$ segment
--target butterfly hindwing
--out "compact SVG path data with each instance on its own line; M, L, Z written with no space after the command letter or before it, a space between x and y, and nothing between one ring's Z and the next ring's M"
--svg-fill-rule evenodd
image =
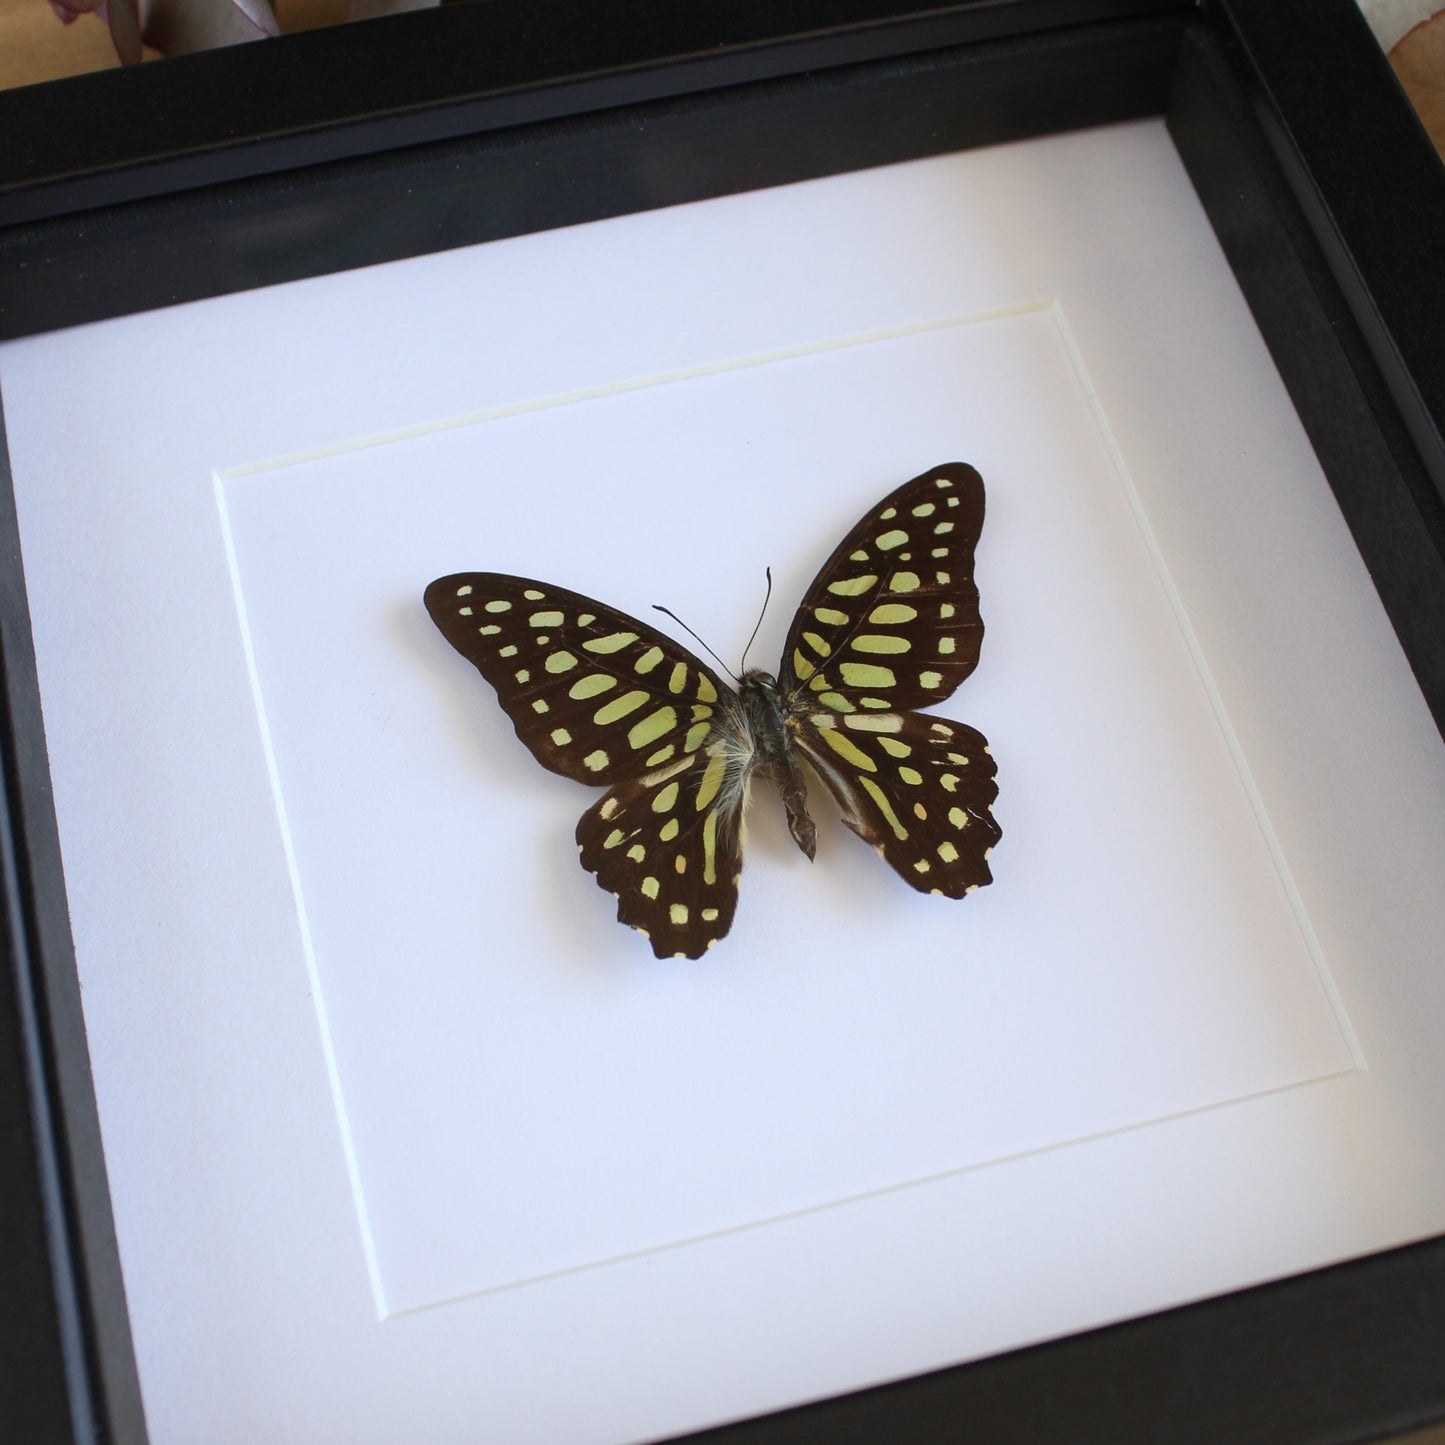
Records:
M714 735L718 708L735 697L706 666L675 640L624 613L567 590L530 579L494 573L468 573L443 577L427 587L424 602L439 630L490 682L521 740L544 767L579 782L609 785L635 778L700 751Z
M820 710L810 715L795 731L795 741L841 805L844 824L875 848L903 879L919 891L957 898L992 881L987 856L1002 834L989 809L997 793L994 762L980 733L962 724L922 714L854 714L839 716Z
M837 547L809 588L788 633L779 680L786 692L803 688L812 701L836 713L903 711L942 702L972 672L978 661L983 632L972 562L984 515L984 486L977 471L964 463L939 465L898 488L870 510Z
M741 861L741 819L747 754L719 739L705 751L637 779L620 782L581 817L576 833L582 864L618 902L618 920L644 933L658 958L682 956L696 959L729 930L736 908Z

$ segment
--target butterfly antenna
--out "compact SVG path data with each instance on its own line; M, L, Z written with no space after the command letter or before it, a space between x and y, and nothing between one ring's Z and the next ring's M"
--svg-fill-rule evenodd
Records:
M670 609L658 604L653 604L653 609L665 614L680 626L712 656L735 683L740 685L740 680L705 641L687 624Z
M765 598L755 626L742 655L742 666L745 670L747 654L756 638L771 597L772 584L771 567L765 568L766 584Z

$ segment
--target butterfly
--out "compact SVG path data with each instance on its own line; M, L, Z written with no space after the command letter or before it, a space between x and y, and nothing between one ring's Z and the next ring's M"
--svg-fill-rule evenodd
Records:
M735 689L677 640L616 609L549 583L497 573L463 573L437 579L425 591L425 607L445 638L489 681L521 741L544 768L608 790L581 817L575 833L582 864L617 901L617 918L646 936L656 956L698 958L729 932L737 905L746 801L754 777L768 777L781 797L793 839L811 861L816 852L816 827L807 810L807 771L817 776L841 805L842 820L916 890L957 899L992 881L988 859L1002 832L989 811L996 796L995 765L983 735L967 726L914 710L944 701L977 665L983 633L972 563L984 516L984 484L972 466L949 462L908 481L873 507L842 540L809 587L790 626L778 674L746 669Z

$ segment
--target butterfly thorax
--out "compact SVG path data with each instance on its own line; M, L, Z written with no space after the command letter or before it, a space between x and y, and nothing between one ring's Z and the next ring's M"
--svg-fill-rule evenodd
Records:
M783 802L792 835L800 848L811 861L816 853L816 828L807 810L807 783L788 728L788 714L775 677L759 669L749 669L743 673L739 685L739 693L753 754L752 769L768 776Z

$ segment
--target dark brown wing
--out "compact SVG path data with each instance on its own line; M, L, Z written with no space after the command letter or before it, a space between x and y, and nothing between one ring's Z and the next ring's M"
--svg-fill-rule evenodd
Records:
M957 898L992 881L988 855L1002 834L989 809L997 794L994 762L980 733L961 724L920 714L834 714L820 710L794 721L794 740L838 800L847 826L875 848L903 879L920 891Z
M779 682L785 696L805 695L834 713L899 712L942 702L972 672L978 661L983 631L973 573L974 551L984 518L984 484L974 467L951 462L916 477L883 499L852 529L818 573L794 618L785 647Z
M721 738L704 751L638 779L621 781L581 817L576 833L582 865L596 876L598 884L618 899L618 920L645 934L656 956L697 958L728 932L735 912L742 859L741 820L752 754Z
M614 608L550 584L504 574L472 573L443 577L426 588L425 606L443 635L493 686L520 739L544 767L578 781L606 786L634 778L701 750L713 738L719 698L736 698L707 666L672 638Z

